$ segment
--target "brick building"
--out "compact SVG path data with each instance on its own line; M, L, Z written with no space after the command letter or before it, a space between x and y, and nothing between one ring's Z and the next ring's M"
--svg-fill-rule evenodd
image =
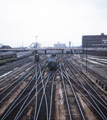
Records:
M82 36L82 47L84 48L88 47L86 48L100 47L107 47L107 35L104 35L104 33L101 33L101 35L86 35Z

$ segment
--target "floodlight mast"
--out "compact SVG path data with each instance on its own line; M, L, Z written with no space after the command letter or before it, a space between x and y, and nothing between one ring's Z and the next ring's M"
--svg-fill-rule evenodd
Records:
M37 37L39 36L35 36L36 38L36 49L37 47Z

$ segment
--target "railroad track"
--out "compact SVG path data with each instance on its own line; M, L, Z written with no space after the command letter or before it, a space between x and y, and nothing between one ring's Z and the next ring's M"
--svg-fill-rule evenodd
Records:
M86 77L83 76L73 64L69 61L67 57L59 55L58 57L58 61L57 70L55 71L49 71L47 66L48 65L47 58L47 57L43 56L40 61L35 63L31 62L17 69L11 73L2 78L0 82L1 87L5 88L1 89L0 94L0 119L3 120L24 120L22 119L31 120L76 120L99 119L106 120L107 118L106 112L107 110L107 97L103 98L100 93L96 91ZM20 71L18 77L16 78L14 77L18 74L18 70ZM7 84L7 87L4 87Z
M95 77L96 77L96 79L100 80L103 84L107 85L107 79L104 77L100 75L100 74L93 70L88 67L87 70L89 73ZM85 70L86 69L86 65L82 64L82 66ZM76 59L76 63L79 64L81 64L77 61ZM75 60L74 58L73 60Z
M28 57L26 58L20 59L18 60L3 66L0 68L0 76L1 76L6 73L12 70L25 64L32 61L32 59Z
M12 107L11 105L8 111L4 116L8 116L6 115L9 114L10 110L13 109L14 105L16 104L19 99L21 99L22 96L27 96L26 92L27 94L28 92L32 95L31 93L34 91L34 87L33 86L35 82L35 80L34 80L36 76L37 73L38 79L40 79L39 70L35 75L35 68L36 70L35 66L37 66L37 64L38 64L42 65L41 66L41 68L42 70L45 65L46 67L46 64L43 64L43 62L39 63L38 63L35 65L32 67L24 74L18 78L16 79L18 80L14 80L15 82L15 84L13 83L8 87L7 88L2 90L0 94L0 101L2 108L0 109L2 109L4 104L10 100L10 97L12 100L12 96L11 94L15 95L14 94L14 93L17 94L19 94L14 92L17 91L18 91L22 93L18 95L21 97L18 97L15 101L14 103L13 101ZM25 84L26 85L23 85L23 81ZM19 88L23 90L21 91L19 89ZM12 117L14 117L12 113L12 116L10 115ZM24 88L21 88L22 85ZM38 66L37 68L38 71ZM9 117L7 118L10 119ZM32 87L32 91L31 89ZM14 118L10 118L12 119Z
M66 62L67 66L68 66L70 71L72 71L72 74L74 74L75 77L71 77L73 75L68 76L70 75L68 73L67 71L63 73L66 73L67 78L65 79L70 83L68 84L73 85L70 87L73 87L76 91L76 96L78 96L79 102L77 102L78 104L81 100L82 99L86 102L83 103L87 104L88 108L86 109L90 108L90 110L93 114L94 112L95 119L97 115L98 119L107 119L106 111L107 109L107 103L99 94L87 81L77 70L72 64L67 61ZM84 116L89 116L87 115L82 116L84 115L82 114L86 111L84 109L83 112L81 114L82 118L83 117L82 119L87 118ZM81 104L77 107L80 108L80 106L83 104ZM73 81L72 83L70 80L71 78ZM82 106L80 111L84 108ZM83 97L80 98L81 94ZM84 96L85 99L83 99ZM88 104L87 102L88 100ZM87 114L86 112L85 114Z
M107 61L105 57L105 59L96 58L88 57L89 60L95 61L99 63L107 65Z

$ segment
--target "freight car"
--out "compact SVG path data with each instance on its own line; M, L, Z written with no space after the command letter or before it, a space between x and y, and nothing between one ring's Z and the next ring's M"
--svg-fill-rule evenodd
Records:
M39 54L35 54L35 61L39 61Z
M8 52L9 53L4 53L0 54L0 60L11 58L16 58L17 56L17 54L16 53L12 53Z
M57 68L57 61L56 54L52 54L50 58L48 60L48 66L49 70L56 70Z

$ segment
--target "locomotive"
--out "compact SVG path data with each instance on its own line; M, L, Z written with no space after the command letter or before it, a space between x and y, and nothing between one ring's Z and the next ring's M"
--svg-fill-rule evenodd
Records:
M70 54L70 51L66 51L66 54Z
M35 54L35 61L39 61L39 54Z
M57 60L55 52L54 54L52 54L50 58L48 60L48 66L49 70L56 70L57 68Z

